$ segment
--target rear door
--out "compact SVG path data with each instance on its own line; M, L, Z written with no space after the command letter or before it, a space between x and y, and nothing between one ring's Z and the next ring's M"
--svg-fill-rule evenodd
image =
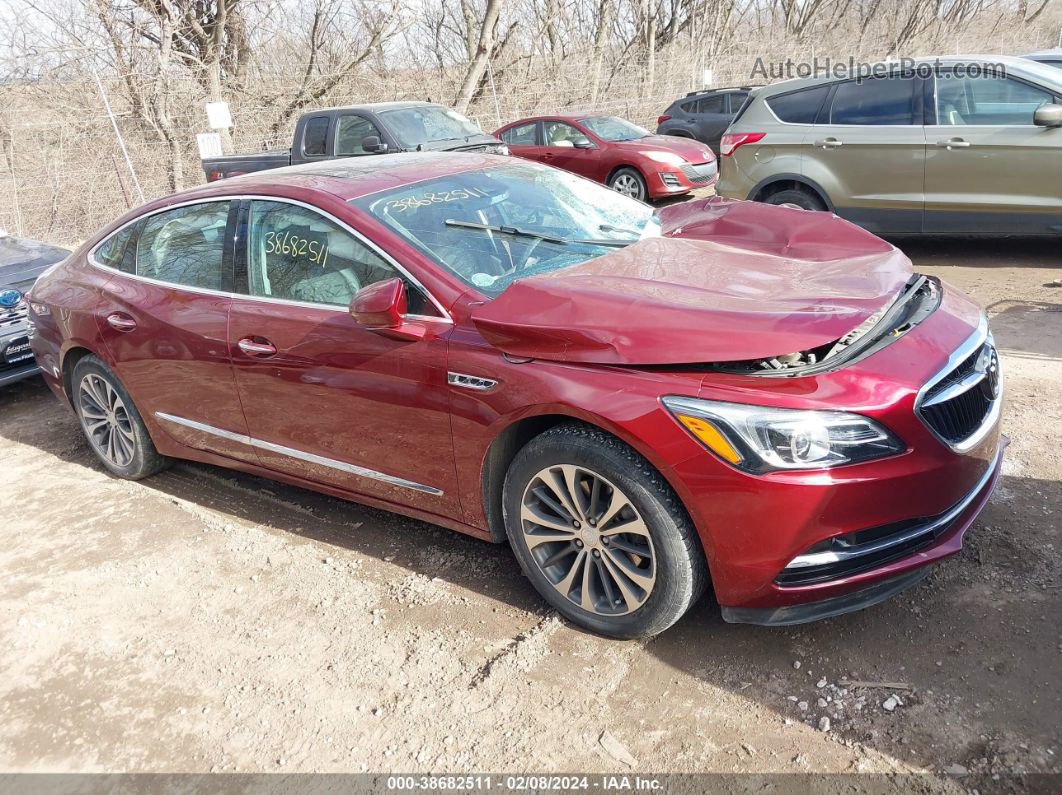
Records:
M89 256L92 263L105 268L104 262L119 263L120 270L108 284L96 318L114 367L145 419L189 447L243 460L254 460L254 452L242 440L247 431L233 381L226 320L231 299L235 201L211 199L155 212L138 222L122 253L109 252L120 232L103 243Z
M511 127L501 133L501 140L507 144L512 155L522 158L539 161L543 153L541 143L541 123L533 121Z
M1062 129L1034 126L1033 114L1038 106L1056 100L1053 92L1014 76L957 76L952 72L940 71L927 96L931 114L927 124L926 195L926 233L956 233L1042 234L1062 232Z
M804 147L804 173L822 186L831 200L837 213L877 233L917 233L921 231L923 218L926 141L922 118L922 79L904 74L851 80L834 84L825 109Z
M729 107L727 94L719 93L706 96L697 100L695 111L695 137L702 142L707 144L718 154L721 136L729 125L733 115Z
M246 249L240 248L237 265L238 282L229 321L228 342L233 348L234 372L251 439L262 464L269 469L365 496L449 516L459 514L449 415L446 344L452 321L410 276L350 227L309 206L281 200L248 201L240 227L246 229ZM356 290L393 276L404 280L410 315L428 328L424 338L415 341L392 339L357 325L348 310Z

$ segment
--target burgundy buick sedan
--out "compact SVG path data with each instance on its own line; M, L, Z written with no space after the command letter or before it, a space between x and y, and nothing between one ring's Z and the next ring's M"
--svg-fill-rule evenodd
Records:
M142 479L179 457L234 468L374 505L510 546L533 586L561 613L583 628L618 637L651 636L676 622L711 582L726 621L787 625L837 615L879 602L923 578L932 564L960 550L964 534L989 497L1001 466L999 367L984 313L956 290L919 274L895 247L830 214L719 199L693 201L659 211L567 172L503 156L421 153L329 162L247 175L160 199L121 218L38 279L30 297L34 351L52 391L73 409L96 456L116 476Z
M535 117L519 120L497 130L494 134L505 142L513 155L564 169L604 184L623 194L639 200L657 199L686 194L696 188L710 186L718 180L718 165L714 154L708 146L688 138L654 134L622 118L605 115Z

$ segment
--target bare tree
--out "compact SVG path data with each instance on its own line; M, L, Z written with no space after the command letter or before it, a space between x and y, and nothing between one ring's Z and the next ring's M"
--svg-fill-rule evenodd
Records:
M488 67L488 60L495 44L495 31L504 0L486 0L485 9L478 27L479 31L474 51L470 60L460 87L454 102L455 109L462 113L466 112L479 85ZM469 4L463 2L463 8Z

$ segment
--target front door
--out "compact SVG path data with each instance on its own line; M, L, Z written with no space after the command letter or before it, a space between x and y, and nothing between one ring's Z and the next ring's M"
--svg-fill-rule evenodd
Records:
M600 151L597 147L589 148L576 147L575 142L580 139L590 140L585 132L568 123L559 121L545 120L543 124L543 140L545 145L539 158L541 162L602 182L604 178L599 172Z
M838 214L876 233L917 233L921 231L923 216L926 143L921 114L922 81L912 76L898 75L847 81L836 84L824 114L804 142L804 173L822 185L831 199Z
M229 340L234 350L234 372L252 440L262 464L271 469L366 496L451 516L458 511L448 400L446 342L451 321L406 274L343 223L305 206L281 201L252 200L247 205L246 248L238 252L237 275L246 272L245 296L234 297L229 320ZM392 339L357 325L347 310L353 296L362 287L397 275L406 282L409 311L429 328L425 337L416 341Z
M214 200L168 209L151 215L133 227L127 238L123 229L107 240L92 255L99 264L123 271L110 280L96 318L116 372L135 399L139 412L179 442L193 448L243 460L255 460L254 451L241 440L247 432L232 376L226 329L232 279L232 237L236 202ZM121 243L121 251L110 250Z
M932 104L936 123L927 127L926 192L926 232L939 233L1058 234L1062 228L1062 129L1034 126L1033 115L1038 106L1054 101L1053 93L1014 77L997 76L961 77L943 73L936 78Z

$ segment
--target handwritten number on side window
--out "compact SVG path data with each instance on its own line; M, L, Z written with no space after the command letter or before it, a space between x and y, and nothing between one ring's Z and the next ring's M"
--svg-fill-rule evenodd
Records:
M280 254L290 256L294 258L303 258L315 264L325 267L328 257L328 246L319 241L306 238L289 232L281 233L271 231L266 233L264 237L266 254Z

